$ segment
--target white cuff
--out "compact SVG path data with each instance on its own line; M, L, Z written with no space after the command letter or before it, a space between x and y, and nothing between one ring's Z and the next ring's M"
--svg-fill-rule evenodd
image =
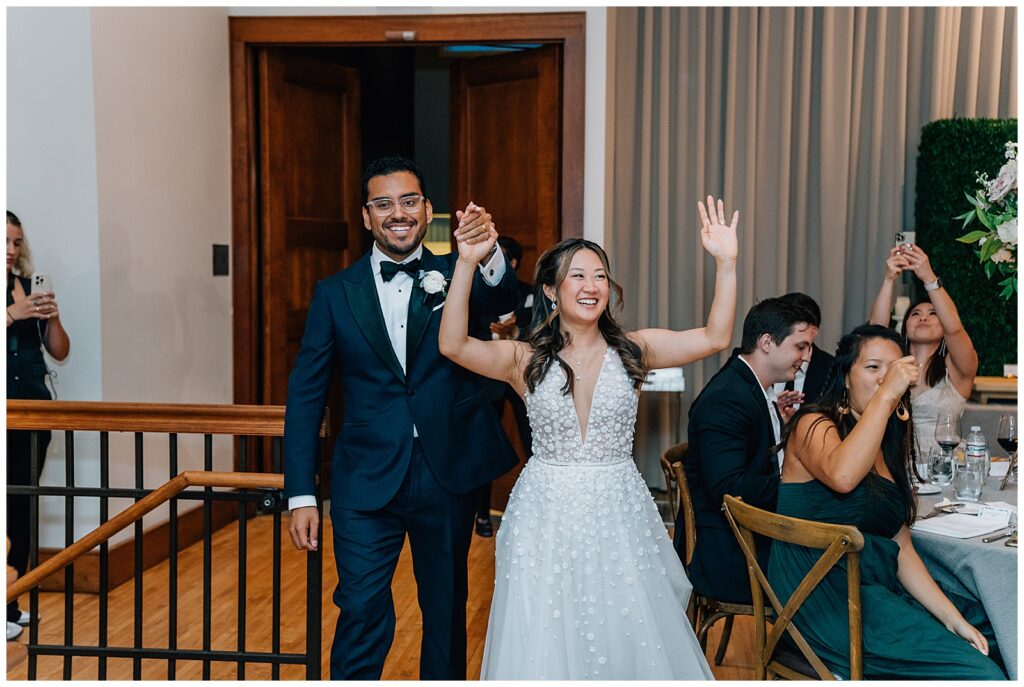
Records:
M288 500L288 506L289 510L294 510L301 507L317 507L316 499L314 495L300 495L298 496L290 497Z
M502 279L506 269L506 263L503 252L499 246L489 261L485 264L481 264L479 267L485 281L490 286L496 286Z

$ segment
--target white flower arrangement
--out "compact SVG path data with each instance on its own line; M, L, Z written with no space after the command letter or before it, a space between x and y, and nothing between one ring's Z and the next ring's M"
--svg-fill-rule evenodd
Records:
M1004 288L1000 294L1004 299L1011 299L1017 292L1017 145L1015 141L1006 142L1006 162L1001 168L996 178L990 180L985 173L977 173L977 181L981 187L973 195L965 194L973 209L955 218L963 220L963 230L977 218L984 228L971 231L956 240L968 244L977 243L978 247L975 251L984 267L986 274L990 279L997 271L1003 278L998 284Z
M427 295L431 295L440 294L442 298L446 297L447 281L439 271L433 270L432 271L419 273L420 287Z

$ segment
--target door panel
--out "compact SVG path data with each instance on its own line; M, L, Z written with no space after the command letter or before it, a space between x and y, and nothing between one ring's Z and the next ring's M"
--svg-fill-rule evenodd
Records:
M455 210L464 208L471 199L489 210L500 234L513 237L523 246L524 254L518 273L522 281L532 282L536 260L542 252L559 241L562 235L560 199L561 147L561 45L549 45L533 50L464 60L453 65L451 94L452 167L451 174L453 222ZM516 468L495 482L492 491L492 507L503 510L520 468ZM506 412L502 424L524 461L511 410Z
M531 281L537 256L561 238L560 206L561 124L561 45L550 45L532 50L455 62L452 73L452 210L462 209L472 200L487 208L494 218L499 233L513 237L524 246L524 260L518 271L524 281Z
M288 376L300 347L308 307L316 282L346 267L362 255L361 173L359 76L357 70L292 55L280 50L265 49L260 52L260 153L262 302L262 403L285 404ZM340 387L335 383L328 399L334 437L342 416ZM323 471L325 490L329 484L328 463Z

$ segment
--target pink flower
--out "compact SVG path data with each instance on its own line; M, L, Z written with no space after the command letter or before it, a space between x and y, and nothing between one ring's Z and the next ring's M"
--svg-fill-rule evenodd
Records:
M991 257L991 261L994 263L1015 262L1014 256L1010 250L1004 247L996 251Z
M1017 218L1014 218L1006 222L997 226L997 233L1001 241L1004 243L1012 246L1017 244Z
M1016 160L1010 160L1001 168L997 178L987 183L988 199L991 202L997 202L1001 200L1012 190L1016 188L1017 180Z

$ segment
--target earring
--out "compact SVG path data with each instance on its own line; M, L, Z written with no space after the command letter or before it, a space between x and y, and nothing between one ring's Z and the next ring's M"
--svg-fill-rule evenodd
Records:
M840 416L848 415L851 411L849 403L848 388L844 390L843 396L837 408L837 410Z
M910 416L909 410L901 399L897 406L896 413L897 418L902 421L905 422L909 420Z
M551 305L551 309L553 312L557 310L557 303L553 301Z

